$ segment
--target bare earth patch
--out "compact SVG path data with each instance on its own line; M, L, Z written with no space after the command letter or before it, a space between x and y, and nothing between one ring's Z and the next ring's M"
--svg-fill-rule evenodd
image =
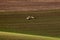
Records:
M0 0L0 10L11 11L33 11L34 9L34 11L38 10L42 10L53 9L60 9L60 0L2 0L4 1Z

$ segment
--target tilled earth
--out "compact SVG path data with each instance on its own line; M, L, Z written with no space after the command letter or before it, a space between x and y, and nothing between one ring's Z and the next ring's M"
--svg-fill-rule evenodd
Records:
M39 0L35 1L37 0L33 1L35 0L32 1L28 0L22 0L24 1L20 0L0 0L0 10L5 11L3 10L8 11L8 10L13 11L27 11L36 10L40 10L53 9L60 9L60 1L59 0L55 0L54 2L54 0L49 2L50 1L44 2L44 0L40 2Z

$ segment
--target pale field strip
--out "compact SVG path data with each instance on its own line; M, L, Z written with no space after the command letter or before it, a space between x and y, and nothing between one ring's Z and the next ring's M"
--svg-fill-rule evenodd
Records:
M32 35L26 34L17 33L5 32L0 31L0 37L4 38L4 37L8 39L14 39L19 40L17 39L28 40L60 40L60 38L49 37L43 36Z

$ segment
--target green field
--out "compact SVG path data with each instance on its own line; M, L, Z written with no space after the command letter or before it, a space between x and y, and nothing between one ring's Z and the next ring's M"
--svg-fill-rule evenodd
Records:
M29 34L34 35L48 36L53 37L59 37L60 39L60 10L48 10L44 11L35 11L29 12L31 11L27 12L0 12L0 31L12 32L17 33ZM36 19L30 20L26 20L26 17L29 15L31 15L36 17Z
M25 34L17 33L5 32L1 32L0 30L0 40L60 40L60 38L49 37L43 36L31 35Z

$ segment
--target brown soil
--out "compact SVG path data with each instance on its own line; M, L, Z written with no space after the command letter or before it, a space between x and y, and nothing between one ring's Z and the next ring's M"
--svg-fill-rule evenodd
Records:
M41 0L0 0L0 10L5 11L9 11L7 10L14 11L23 11L36 10L40 10L53 9L60 9L60 0L45 0L47 1Z

